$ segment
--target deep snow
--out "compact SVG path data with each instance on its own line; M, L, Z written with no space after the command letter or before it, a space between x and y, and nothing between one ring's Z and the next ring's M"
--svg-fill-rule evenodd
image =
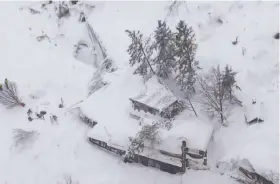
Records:
M58 105L62 96L66 107L70 106L80 100L84 100L82 106L88 106L86 111L92 116L103 121L113 121L118 128L118 123L129 120L127 112L130 105L128 97L136 96L143 88L140 78L132 75L132 70L128 65L129 56L126 52L129 41L124 29L138 29L146 35L151 34L155 28L158 19L164 19L167 13L166 9L167 2L91 2L97 5L88 16L88 20L118 67L118 71L104 76L105 80L110 82L109 87L101 89L87 99L87 86L95 69L75 59L73 55L73 46L81 39L89 41L84 24L78 22L78 16L74 15L67 19L62 21L59 28L53 10L37 15L33 15L24 7L20 12L19 7L27 6L38 7L38 2L32 3L15 3L1 2L0 11L0 43L1 47L0 62L0 80L7 78L18 83L19 93L27 107L8 110L0 105L0 183L15 184L33 184L56 183L62 180L64 175L71 175L74 181L78 181L82 184L97 183L103 184L112 183L185 183L196 184L223 183L227 184L236 182L226 176L222 176L214 169L217 162L240 158L248 158L258 172L279 172L279 111L278 82L279 40L275 40L273 36L279 29L279 4L275 2L243 2L187 3L187 9L184 4L178 13L167 19L169 25L173 28L180 19L184 19L194 28L198 44L197 58L200 62L203 72L207 72L212 66L229 64L239 72L237 79L242 90L238 95L243 102L244 108L234 109L229 119L230 123L228 127L221 127L215 126L216 131L208 152L211 171L195 171L189 170L183 175L171 175L155 169L133 164L125 164L115 156L88 144L87 139L88 127L78 121L64 109L59 109ZM13 147L12 128L21 128L29 130L36 130L40 132L38 139L23 150ZM250 107L253 97L264 104L263 113L265 123L248 127L244 122L244 113L250 111ZM45 121L39 120L28 122L26 113L29 107L36 111L45 110L58 116L59 125L51 125L48 115ZM51 43L47 41L37 42L36 37L41 35L43 30L51 39ZM36 100L29 98L29 94L39 94L43 97ZM199 110L203 120L212 125L216 122L208 120ZM231 42L235 40L238 35L239 43L233 46ZM222 19L223 24L217 23L216 18ZM91 101L91 97L98 100ZM242 56L242 47L245 52Z

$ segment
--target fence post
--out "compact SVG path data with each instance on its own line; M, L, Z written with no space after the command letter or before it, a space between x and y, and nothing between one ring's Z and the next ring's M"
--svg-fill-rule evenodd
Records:
M207 166L207 151L206 151L203 158L203 165Z
M182 141L182 148L181 146L182 152L182 172L185 173L186 167L186 141Z

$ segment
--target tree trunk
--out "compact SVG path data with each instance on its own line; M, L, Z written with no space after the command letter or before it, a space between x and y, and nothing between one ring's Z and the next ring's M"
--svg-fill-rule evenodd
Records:
M220 107L220 113L221 123L224 127L224 121L223 108L223 102L220 97L219 101Z
M141 50L145 58L145 59L149 66L153 74L155 75L155 73L150 63L147 58L146 54L142 46L142 43L140 43L141 45Z
M195 113L196 117L198 117L198 116L192 104L191 100L187 97L187 99L189 102L194 113Z
M224 120L222 112L220 112L221 124L224 125Z

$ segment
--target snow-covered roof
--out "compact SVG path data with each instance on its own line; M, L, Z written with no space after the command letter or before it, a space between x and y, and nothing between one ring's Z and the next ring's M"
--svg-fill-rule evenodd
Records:
M105 126L98 124L93 129L89 131L88 136L88 137L99 140L105 142L110 146L126 151L129 147L131 142L129 141L128 137L134 137L141 127L139 125L137 129L133 129L137 131L125 131L128 130L124 128L122 129L108 128ZM149 147L145 147L143 151L143 152L137 154L150 158L167 163L180 167L181 167L181 164L180 159L161 154L159 150L157 149L153 149Z
M159 136L161 140L161 144L157 145L154 145L154 148L173 153L180 154L181 152L182 141L186 141L188 148L198 151L198 150L205 151L207 150L207 147L212 135L213 129L211 125L204 122L196 118L190 118L183 120L174 120L170 122L172 127L168 130L161 122L161 128L159 128ZM141 126L148 125L152 125L157 122L164 121L150 118L146 118L142 117L139 121L141 121ZM138 123L132 122L136 125ZM149 146L151 145L146 145Z
M84 114L85 114L90 118L95 120L98 124L90 131L88 135L93 138L95 138L108 143L112 143L121 145L125 146L129 144L128 136L135 136L135 135L141 127L130 118L129 113L132 108L131 106L131 102L128 100L129 96L137 95L141 89L142 85L140 77L132 74L133 72L122 71L120 70L111 74L107 74L103 76L104 80L108 82L108 85L102 88L95 92L90 96L86 99L79 105Z
M111 144L121 149L127 150L130 144L129 137L134 137L141 129L143 125L141 126L132 118L128 115L131 109L131 104L127 97L130 96L137 95L142 87L141 82L141 78L134 76L127 72L116 75L106 75L108 81L110 76L112 82L94 93L82 103L80 105L81 110L90 118L96 120L98 124L88 133L89 137ZM206 150L207 145L212 133L212 127L195 119L187 119L185 120L176 120L172 122L173 126L169 131L164 129L159 129L160 136L163 140L161 144L156 147L156 149L181 154L181 148L182 140L186 140L188 147L193 149L202 150ZM177 99L172 95L173 100ZM150 82L151 82L155 79L152 78ZM146 125L151 123L145 122ZM150 121L156 120L154 119Z
M162 143L155 148L159 149L173 153L179 154L181 151L182 141L186 141L187 145L186 146L191 149L196 150L206 151L207 149L208 144L211 138L213 130L212 126L201 121L195 118L190 118L192 119L184 120L174 120L172 123L172 128L169 130L161 129L159 133L162 140Z
M137 96L131 99L147 105L156 109L160 111L167 107L176 101L177 99L169 89L159 82L159 79L155 76L151 78L145 83L145 91Z
M124 124L118 124L118 123L107 125L103 122L99 122L96 126L89 131L88 136L89 137L105 142L109 145L116 148L126 151L129 147L131 142L129 141L129 137L134 137L141 128L139 125L130 122L131 126L127 124L129 127L124 126Z
M196 150L206 151L209 142L213 131L213 127L197 119L193 118L188 120L176 120L172 122L173 126L170 130L168 130L161 128L159 130L159 135L161 140L159 144L152 145L155 150L161 150L176 154L181 154L182 141L186 141L187 147L191 149ZM132 122L132 119L129 126L124 128L122 124L114 124L117 126L107 126L101 123L97 124L89 133L88 136L108 143L108 144L120 149L125 150L129 148L130 142L128 137L134 137L140 131L141 127L139 124ZM147 150L143 152L144 156L149 154L153 155L154 159L157 159L154 152L153 152ZM144 120L144 124L148 124L152 123ZM148 143L144 143L148 147L152 147ZM168 158L161 158L160 156L157 156L160 160Z

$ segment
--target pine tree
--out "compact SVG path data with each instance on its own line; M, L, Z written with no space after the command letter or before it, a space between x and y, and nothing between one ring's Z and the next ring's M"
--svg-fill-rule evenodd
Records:
M178 74L177 73L176 79L182 90L189 94L191 94L195 92L194 85L197 76L196 75L196 70L200 67L198 66L199 62L195 59L195 57L197 46L194 42L195 40L195 35L193 31L192 27L188 27L188 26L184 21L180 21L177 26L176 29L177 31L175 35L175 45L176 51L175 49L176 65L175 70L176 70Z
M222 84L224 89L229 96L229 98L232 103L235 103L240 100L238 100L233 93L234 88L238 90L241 90L239 86L237 84L237 80L236 82L235 77L237 73L236 71L235 73L229 65L226 65L224 69L223 74Z
M136 64L139 64L138 68L136 69L135 74L139 74L144 77L151 74L155 74L155 73L151 65L151 59L153 52L153 48L151 45L151 41L149 38L145 40L143 38L143 34L140 33L140 31L132 31L126 30L126 31L131 39L132 43L129 46L128 50L127 50L130 56L129 62L130 60L130 65L133 66Z
M223 85L225 89L225 91L226 89L231 97L232 95L232 89L233 87L237 87L239 88L236 84L235 75L236 77L237 72L234 72L230 66L228 65L226 65L224 70L223 81Z
M154 61L157 66L157 74L159 77L166 78L172 70L172 67L174 67L174 61L175 63L174 54L174 42L173 35L169 27L167 27L166 23L159 20L158 22L158 26L155 32L155 47L158 52L156 57Z

